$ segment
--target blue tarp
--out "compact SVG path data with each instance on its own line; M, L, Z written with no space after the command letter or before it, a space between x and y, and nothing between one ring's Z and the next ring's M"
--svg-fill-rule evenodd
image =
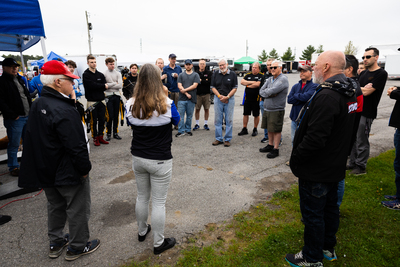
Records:
M4 51L21 52L29 48L38 42L39 42L41 36L45 37L44 27L38 0L0 0L0 51Z
M60 56L52 51L47 55L47 61L53 60L57 60L60 59L64 62L68 61L64 58ZM41 59L30 63L32 67L33 66L38 66L40 68L42 67L44 63L45 63L43 58Z

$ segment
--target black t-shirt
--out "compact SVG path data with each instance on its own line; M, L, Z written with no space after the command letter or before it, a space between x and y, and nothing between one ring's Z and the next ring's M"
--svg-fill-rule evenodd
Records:
M230 92L233 89L238 87L237 77L235 72L230 70L224 75L218 70L213 73L211 83L211 88L216 88L220 95L227 96Z
M208 70L203 71L205 72L200 72L200 70L196 72L199 74L200 78L200 82L197 87L197 95L201 95L210 94L210 89L212 74L212 72Z
M247 101L254 102L259 101L259 91L260 87L254 88L248 88L246 85L245 92L245 101ZM255 75L251 72L249 73L248 73L242 78L248 81L259 81L261 86L261 84L264 75L262 73L258 73Z
M363 105L363 110L361 114L363 116L374 119L377 117L377 108L381 98L387 79L388 75L386 71L381 68L372 72L368 70L363 71L360 76L359 79L360 86L363 87L369 83L372 83L372 87L376 89L373 93L367 96L364 96Z

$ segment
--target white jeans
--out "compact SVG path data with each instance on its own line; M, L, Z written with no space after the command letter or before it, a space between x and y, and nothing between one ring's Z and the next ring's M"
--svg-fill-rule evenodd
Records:
M133 156L133 169L135 176L137 187L136 216L139 235L144 235L147 231L147 224L149 209L150 194L152 198L152 206L151 219L154 238L153 243L155 248L159 246L164 242L165 210L165 204L172 173L172 159L168 160L152 160Z

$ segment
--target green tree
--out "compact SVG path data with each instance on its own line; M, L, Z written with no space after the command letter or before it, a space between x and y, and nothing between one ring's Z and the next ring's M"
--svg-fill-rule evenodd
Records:
M264 62L268 59L268 55L267 55L265 50L262 50L262 51L261 55L258 55L258 60Z
M295 55L293 55L292 50L289 46L288 49L286 51L282 56L282 60L286 61L290 61L295 59Z
M312 54L316 52L316 50L314 46L310 45L309 44L306 49L302 51L302 56L299 58L302 60L311 60Z
M277 60L281 59L280 58L275 48L273 48L270 52L268 56L268 58L273 58Z
M37 56L29 55L23 55L24 61L25 66L27 66L27 61L30 60L38 60L43 58L43 56L41 56L35 55ZM13 55L11 54L7 55L3 54L2 57L5 58L12 58L20 64L22 64L20 55Z
M347 55L356 55L358 51L358 48L354 46L355 45L351 42L353 41L349 41L349 42L345 47L344 54Z
M324 52L323 45L320 45L317 50L317 51L315 52L319 54Z

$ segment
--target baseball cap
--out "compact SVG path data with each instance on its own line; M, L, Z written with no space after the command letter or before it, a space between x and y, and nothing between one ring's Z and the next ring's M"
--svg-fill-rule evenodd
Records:
M172 53L172 54L169 55L169 58L176 58L177 56L176 55Z
M299 65L298 70L299 71L304 70L313 72L312 71L312 67L308 65Z
M190 59L186 59L185 61L185 65L188 64L192 64L192 60Z
M7 58L3 60L1 64L1 65L6 66L20 66L20 64L19 64L12 58Z
M75 79L79 79L79 76L74 75L72 74L64 63L56 60L52 60L45 63L44 64L41 69L41 74L48 75L64 75L71 78Z

